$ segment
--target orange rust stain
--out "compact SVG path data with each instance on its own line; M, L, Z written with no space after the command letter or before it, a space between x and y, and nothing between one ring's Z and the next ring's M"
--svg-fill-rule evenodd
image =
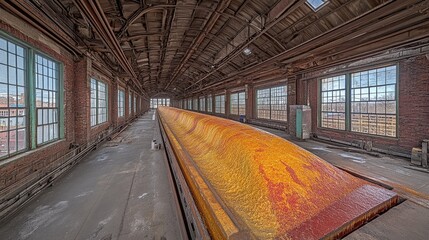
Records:
M305 223L311 222L321 214L327 214L326 209L342 200L362 187L370 184L332 166L316 156L285 140L276 136L243 124L224 119L172 108L162 107L158 109L163 124L167 125L175 135L180 143L187 152L200 173L209 184L220 200L228 209L237 225L249 230L258 239L290 238L289 232L303 227ZM335 226L327 225L328 229L335 230ZM354 217L350 214L346 219ZM360 200L365 200L364 195ZM314 236L319 238L324 236Z

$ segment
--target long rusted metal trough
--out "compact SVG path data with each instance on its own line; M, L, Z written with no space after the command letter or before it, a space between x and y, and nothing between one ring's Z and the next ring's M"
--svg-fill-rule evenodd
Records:
M333 166L305 150L281 138L249 126L225 119L168 107L158 107L161 123L185 179L212 239L335 239L343 236L397 203L399 198L395 193L355 177Z

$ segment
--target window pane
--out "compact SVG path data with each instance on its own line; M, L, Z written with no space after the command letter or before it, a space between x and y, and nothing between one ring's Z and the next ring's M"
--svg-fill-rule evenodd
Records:
M351 90L354 95L351 99L352 108L351 109L352 118L351 125L351 131L371 134L385 136L396 137L396 99L397 101L396 92L396 66L389 66L391 67L380 68L358 73L353 73L351 76L367 74L369 75L369 81L367 85L365 85L362 80L356 84L352 84L352 88ZM368 85L372 87L362 87Z
M103 123L107 121L107 106L108 108L107 99L107 85L104 83L100 81L93 79L91 79L91 101L90 120L91 126L94 126Z
M213 105L212 99L212 95L208 95L207 98L207 112L211 113L212 111L212 103Z
M326 128L330 128L334 129L345 130L345 106L346 102L345 89L345 75L338 76L327 78L321 80L321 103L320 110L321 108L320 126ZM368 77L367 72L363 74L352 74L351 79L351 85L357 87L361 86L361 82L365 82L367 86ZM352 99L361 99L362 95L362 91L352 91ZM361 106L358 104L352 104L352 109L360 109ZM356 116L352 116L352 121L359 121Z
M225 114L225 95L219 95L215 96L215 111L216 113Z
M27 139L26 131L27 127L26 118L26 102L25 77L26 67L24 63L27 59L25 53L25 49L19 46L14 43L0 37L0 157L8 157L13 154L27 149L26 139Z
M41 144L58 139L58 134L54 134L58 131L59 107L56 102L59 97L59 91L57 82L59 82L58 74L54 71L54 67L59 70L58 63L41 55L35 54L36 62L35 66L36 76L35 82L36 88L36 103L37 125L37 144ZM93 86L93 82L91 80L91 87ZM20 91L18 87L18 95ZM91 96L92 98L92 91Z
M205 97L200 97L199 102L200 100L199 109L201 111L206 111L206 106L205 99L206 101Z

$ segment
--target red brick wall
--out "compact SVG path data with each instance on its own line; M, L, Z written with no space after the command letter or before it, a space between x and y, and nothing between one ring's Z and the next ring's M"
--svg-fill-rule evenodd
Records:
M70 148L72 144L77 144L81 147L85 147L89 143L98 139L101 133L116 126L124 124L128 120L135 117L127 114L128 106L128 88L125 88L126 117L117 120L117 84L122 84L123 88L126 85L115 80L112 76L108 76L93 69L91 58L84 57L75 61L72 55L63 49L57 46L43 43L28 36L35 36L37 39L40 35L35 30L27 26L22 32L14 28L2 20L0 15L0 29L11 36L20 40L39 50L62 63L64 67L64 124L65 138L58 141L36 149L20 154L8 159L0 160L0 203L2 203L3 198L7 196L12 196L45 176L64 163L75 154L75 148ZM109 116L107 122L95 127L90 127L90 80L91 76L103 81L108 85L108 110ZM145 100L145 107L141 110L147 110L149 106L149 102Z
M308 81L309 88L310 104L312 108L312 126L313 132L320 136L329 137L338 140L351 142L356 140L373 141L374 147L410 154L412 147L417 147L421 146L421 140L429 138L429 61L425 55L399 61L399 105L398 138L394 138L371 136L363 134L323 129L317 126L318 103L319 93L316 78Z
M64 67L64 110L65 138L61 140L33 150L26 152L5 160L0 161L0 196L3 196L11 191L17 191L29 185L65 161L64 157L69 151L69 145L75 141L74 100L73 91L74 93L74 83L76 66L71 55L64 51L58 52L54 50L45 44L29 37L25 34L15 29L0 19L0 29L11 36L24 42L43 52L62 63Z

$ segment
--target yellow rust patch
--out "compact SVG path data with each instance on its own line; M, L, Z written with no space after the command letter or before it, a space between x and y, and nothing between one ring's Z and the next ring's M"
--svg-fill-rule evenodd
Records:
M226 206L233 222L241 229L246 229L254 238L265 239L271 239L279 237L288 238L288 232L299 228L302 224L311 220L321 212L353 191L367 183L348 174L330 165L316 156L281 138L243 124L224 119L172 108L160 107L159 111L162 123L170 129L181 146L185 149L195 168L195 175L200 174L209 187L208 191L213 191L219 199L222 204Z

